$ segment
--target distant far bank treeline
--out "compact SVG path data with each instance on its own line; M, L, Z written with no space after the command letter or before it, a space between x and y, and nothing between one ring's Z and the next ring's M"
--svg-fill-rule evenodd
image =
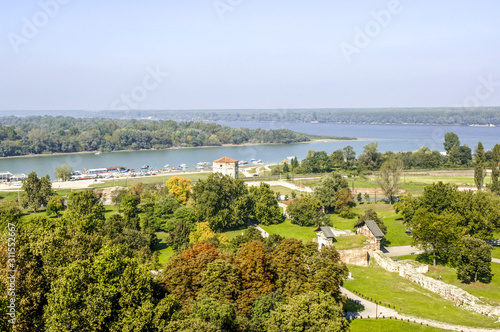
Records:
M500 107L485 107L483 108L403 108L371 109L322 109L252 110L192 110L174 111L170 110L162 111L99 111L96 116L116 118L142 118L151 117L155 119L167 119L181 121L191 120L196 121L241 121L264 122L292 122L307 123L311 122L326 123L357 124L387 124L402 125L406 124L421 125L491 125L500 126Z
M120 150L159 149L174 147L220 146L224 144L293 143L310 141L314 136L296 132L286 129L269 130L240 128L233 128L212 123L199 122L188 122L137 120L116 120L100 118L83 118L40 116L19 117L12 116L0 118L0 157L53 153L67 153L91 151L116 151Z

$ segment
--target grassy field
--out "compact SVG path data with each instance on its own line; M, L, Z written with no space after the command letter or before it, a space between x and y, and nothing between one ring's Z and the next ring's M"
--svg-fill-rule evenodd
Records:
M159 253L159 262L162 267L166 264L171 257L175 254L175 252L171 247L167 247L165 240L168 234L164 232L156 232L157 237L159 241L158 241L157 245L153 248L154 251Z
M496 263L491 263L492 272L493 276L492 281L488 284L484 284L480 282L465 284L458 280L456 269L451 267L437 266L429 266L429 272L425 275L435 278L439 275L441 276L443 281L447 283L458 287L477 297L486 303L495 306L500 306L500 264Z
M379 267L376 263L372 262L369 267L349 266L349 270L352 274L354 280L345 280L344 285L347 289L359 292L376 300L395 305L397 310L404 314L440 321L452 324L480 327L500 328L500 323L495 323L495 319L485 316L473 313L456 307L453 302L444 299L438 295L431 292L408 280L401 277L396 273L391 273Z
M357 215L363 214L366 210L371 208L376 211L378 216L383 219L384 224L387 226L386 246L395 246L408 245L412 243L412 239L406 233L406 227L403 223L401 217L395 213L391 205L380 202L376 203L372 202L370 204L362 203L364 204L359 204L352 210L356 215L356 217L352 219L346 219L337 214L330 214L329 216L335 228L345 230L354 230L353 224L357 219Z
M400 321L385 319L356 319L351 322L351 332L392 332L396 331L401 332L411 332L415 331L430 332L447 331L441 329L404 321Z
M271 190L275 191L273 192L278 192L282 195L287 195L290 199L292 194L291 194L293 190L289 188L283 186L275 185L276 186L271 186ZM299 195L299 191L295 190L295 192L297 195L297 196Z
M500 247L493 247L493 249L491 253L492 257L495 258L500 259Z
M264 230L270 234L278 234L287 238L291 237L292 238L296 238L301 240L305 242L312 241L313 238L318 237L314 231L315 227L302 227L291 223L290 219L286 219L285 221L279 224L266 226L260 225Z
M240 235L249 227L247 226L242 226L234 229L228 230L227 230L221 233L227 236L230 241L238 235Z

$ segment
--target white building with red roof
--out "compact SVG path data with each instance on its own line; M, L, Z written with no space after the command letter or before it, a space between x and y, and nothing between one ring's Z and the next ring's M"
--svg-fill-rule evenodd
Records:
M239 171L238 160L233 159L228 157L224 157L213 161L213 173L220 173L224 175L228 175L232 177L233 178L238 178Z

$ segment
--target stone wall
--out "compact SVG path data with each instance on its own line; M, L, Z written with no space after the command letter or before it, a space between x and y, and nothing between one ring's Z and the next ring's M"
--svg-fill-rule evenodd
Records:
M458 306L470 311L485 315L500 317L500 307L495 307L488 305L481 304L479 299L460 288L443 282L424 275L428 270L428 266L411 260L398 261L394 261L379 251L374 251L372 255L381 267L391 272L399 273L400 276L410 280L418 284L424 288L433 292L453 302Z
M365 247L363 248L348 249L342 250L338 250L338 251L340 255L340 259L343 263L361 266L368 266L369 259L370 255L369 254L369 250Z

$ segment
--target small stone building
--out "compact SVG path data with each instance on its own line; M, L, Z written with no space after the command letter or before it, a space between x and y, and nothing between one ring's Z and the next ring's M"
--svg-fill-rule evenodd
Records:
M373 248L372 249L380 250L380 242L384 236L384 234L380 229L374 220L366 220L359 226L357 230L357 234L361 234L364 235L369 238L370 242L371 243Z
M239 174L239 171L238 160L233 159L226 157L224 157L213 161L213 173L221 173L224 175L228 175L233 178L237 179Z
M320 251L322 247L332 245L334 240L334 234L330 227L326 226L321 226L314 230L316 231L318 236L317 238L318 248Z

